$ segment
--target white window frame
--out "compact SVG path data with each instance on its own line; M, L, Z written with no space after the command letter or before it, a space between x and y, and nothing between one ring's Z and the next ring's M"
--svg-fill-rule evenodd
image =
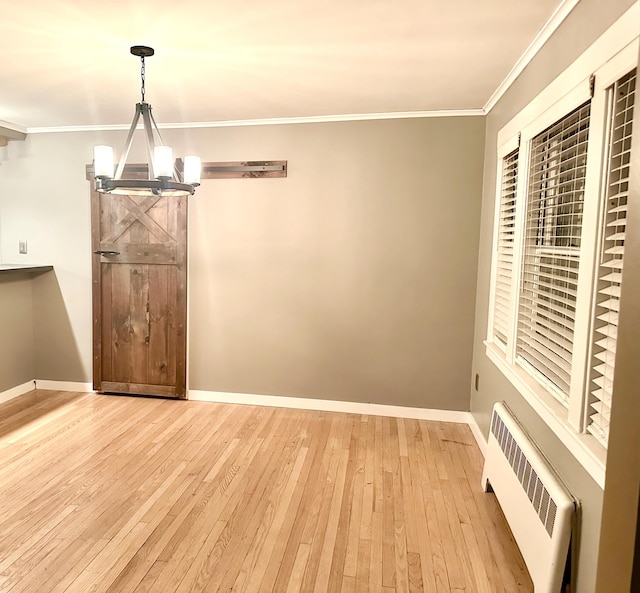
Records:
M607 166L604 162L607 124L607 89L638 64L638 23L640 12L637 2L583 54L500 131L498 137L493 248L486 348L486 353L600 486L604 488L606 450L595 437L585 431L588 412L587 386L591 370L591 320L597 280L600 230L604 200L600 199ZM592 74L595 78L591 110L580 258L573 347L573 359L568 408L559 401L541 381L535 378L516 360L516 341L524 226L526 215L526 196L529 174L530 141L538 134L591 98L590 81ZM494 289L496 278L496 258L500 209L503 160L518 146L518 183L516 197L516 236L511 287L511 304L507 347L493 340Z

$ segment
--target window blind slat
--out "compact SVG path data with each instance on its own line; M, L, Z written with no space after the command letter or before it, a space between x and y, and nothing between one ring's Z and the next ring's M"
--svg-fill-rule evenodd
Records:
M571 361L571 351L567 348L571 346L570 338L573 334L567 328L563 328L553 331L539 327L534 330L525 330L530 336L532 341L534 340L543 344L570 363Z
M622 274L618 272L611 272L602 277L601 280L605 282L610 282L614 283L621 284L622 280Z
M532 325L536 316L542 316L550 318L554 323L555 327L565 327L573 333L574 327L574 323L573 316L569 316L565 315L565 309L550 303L545 303L544 307L542 306L536 306L534 310L525 305L521 305L520 312L523 318L522 321Z
M562 291L558 287L558 277L550 273L542 274L533 274L529 273L524 276L528 281L540 291L546 291L544 294L545 298L551 298L555 300L569 304L574 303L577 295L577 291L573 282L562 281Z
M622 213L626 213L627 212L627 208L626 201L625 202L625 203L621 205L611 209L608 211L612 214ZM628 195L628 194L624 193L626 194L621 194L617 196L618 198L626 200L627 199Z
M575 301L563 294L558 290L552 291L547 288L545 293L536 289L542 284L540 283L532 283L532 285L522 292L522 297L521 308L536 312L540 307L552 307L558 310L563 314L570 315L573 320L575 310ZM525 303L525 297L532 299L537 299L532 303Z
M549 379L560 388L569 384L570 380L570 370L571 364L562 359L537 342L532 341L523 345L519 355L537 371Z
M607 224L606 226L609 227L626 227L626 216L625 218L615 219Z
M605 324L595 329L595 332L603 336L611 337L612 338L617 339L617 326L612 324Z
M623 269L623 260L621 259L610 259L602 261L601 266L602 267L603 267L620 270Z
M605 390L601 388L596 390L595 390L593 394L597 397L599 401L602 401L606 405L610 406L611 402L611 394L609 393Z
M609 299L605 301L599 302L598 301L597 306L619 313L619 299L613 298L614 299Z
M611 311L605 313L596 317L597 320L605 322L606 325L617 326L618 324L618 313Z
M612 284L598 291L600 295L605 295L612 296L618 299L620 298L621 290L621 286L616 284Z

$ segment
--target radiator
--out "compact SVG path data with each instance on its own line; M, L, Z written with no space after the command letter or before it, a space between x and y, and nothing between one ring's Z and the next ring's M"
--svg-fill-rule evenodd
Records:
M505 404L496 402L493 411L482 479L482 485L485 491L491 487L496 496L522 554L534 585L535 593L560 593L566 562L576 504L554 471Z

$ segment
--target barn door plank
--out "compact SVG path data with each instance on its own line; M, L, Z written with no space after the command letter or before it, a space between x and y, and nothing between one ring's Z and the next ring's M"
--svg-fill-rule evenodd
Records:
M170 333L168 322L169 303L168 276L171 266L149 266L149 355L148 378L149 383L158 384L166 384L169 376L168 367L168 351L167 346ZM165 200L160 203L156 202L149 212L150 216L162 227L166 229L171 237L175 239L175 231L169 225L169 201ZM173 257L175 260L175 247L173 247ZM156 247L166 247L159 243ZM175 240L171 243L175 245Z
M112 290L110 295L104 295L105 300L110 300L112 320L111 331L111 345L107 342L102 348L112 348L112 378L107 373L103 365L103 380L113 381L125 383L130 381L133 373L132 368L131 337L131 318L130 305L131 283L129 266L123 265L107 264L111 267L112 275Z
M177 259L179 263L176 267L176 302L175 313L176 329L175 333L176 349L175 359L177 380L176 385L177 394L182 397L186 397L186 356L187 302L187 198L184 196L171 202L170 207L174 213L170 219L176 223L172 229L177 243Z
M148 382L155 384L166 384L169 375L168 360L168 344L169 328L168 321L169 305L168 282L169 266L150 266L149 273L149 353Z

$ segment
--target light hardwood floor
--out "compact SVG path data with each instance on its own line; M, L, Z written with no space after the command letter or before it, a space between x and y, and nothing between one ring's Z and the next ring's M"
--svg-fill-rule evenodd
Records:
M531 582L493 495L480 489L482 458L467 425L334 413L125 397L38 391L0 405L0 592L45 593L131 592L180 593L194 591L312 593L516 593L533 591Z

